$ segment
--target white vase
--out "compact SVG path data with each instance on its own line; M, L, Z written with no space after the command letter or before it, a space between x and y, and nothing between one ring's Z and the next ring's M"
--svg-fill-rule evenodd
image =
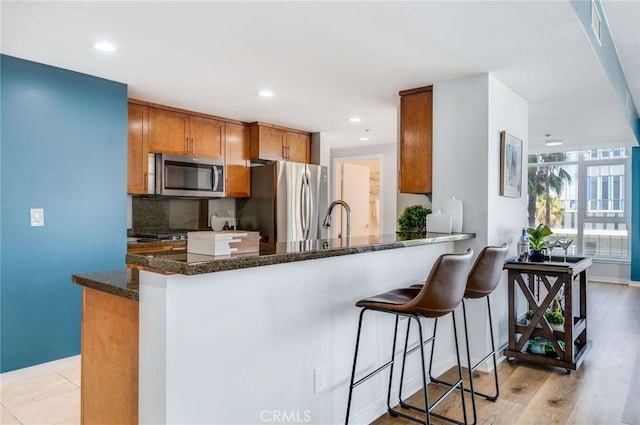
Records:
M462 201L457 199L453 196L452 198L444 200L442 204L442 210L443 214L449 215L452 217L451 232L462 232L463 214L463 206Z

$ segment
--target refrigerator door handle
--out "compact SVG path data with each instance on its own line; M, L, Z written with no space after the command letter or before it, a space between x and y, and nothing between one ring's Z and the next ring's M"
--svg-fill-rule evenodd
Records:
M300 193L300 223L302 230L302 238L306 240L306 230L307 226L306 219L306 190L305 177L305 173L303 172L301 180Z
M303 239L306 240L309 238L311 216L310 218L311 211L311 207L310 184L309 179L306 172L302 174L301 195L301 220L303 235Z
M310 232L312 223L313 203L313 198L311 194L311 185L309 175L305 173L306 187L306 224L305 239L309 239Z

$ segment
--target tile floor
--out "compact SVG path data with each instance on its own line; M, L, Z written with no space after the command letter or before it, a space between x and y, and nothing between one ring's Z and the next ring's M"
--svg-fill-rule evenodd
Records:
M5 425L21 424L46 425L65 425L80 424L80 370L79 366L25 379L14 379L5 384L4 379L0 391L1 412L0 424Z

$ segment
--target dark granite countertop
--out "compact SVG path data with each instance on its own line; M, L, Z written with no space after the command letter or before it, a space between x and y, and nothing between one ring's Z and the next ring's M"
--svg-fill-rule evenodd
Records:
M366 237L352 238L350 245L339 239L284 243L269 247L262 247L261 253L217 257L174 251L132 253L126 254L126 263L156 270L165 273L178 273L189 275L208 273L315 259L423 245L471 239L476 235L472 233L456 233L450 234L425 233L409 235L388 235L377 237ZM86 273L72 275L72 282L84 286L136 301L138 301L139 273L137 269L118 270ZM149 242L146 246L153 247L163 242Z
M126 264L157 270L164 273L175 273L187 275L192 275L240 269L339 256L407 247L464 240L474 238L475 233L455 233L449 234L429 233L407 235L397 234L374 237L353 237L350 242L340 239L316 240L299 242L279 243L270 247L261 247L260 253L225 256L211 256L172 251L127 253L126 258Z
M121 270L94 272L86 273L82 274L72 275L72 282L84 286L136 301L139 299L138 291L139 285L139 271L136 269L123 269Z

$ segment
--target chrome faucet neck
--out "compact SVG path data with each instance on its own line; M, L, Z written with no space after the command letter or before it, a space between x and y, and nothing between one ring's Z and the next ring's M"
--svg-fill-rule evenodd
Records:
M328 229L331 225L331 215L333 210L335 206L340 205L344 208L347 214L347 230L346 228L347 237L350 241L351 235L351 209L349 205L345 201L341 200L334 200L329 206L323 223L323 227Z

